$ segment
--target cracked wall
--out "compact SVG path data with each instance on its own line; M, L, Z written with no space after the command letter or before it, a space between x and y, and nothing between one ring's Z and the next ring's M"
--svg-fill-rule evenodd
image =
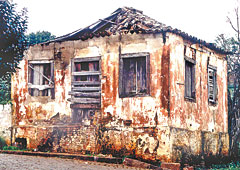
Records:
M137 34L115 35L90 39L85 41L71 41L31 46L26 54L26 58L20 63L21 69L12 77L12 85L14 138L27 138L28 148L49 147L52 151L94 153L101 152L118 156L129 155L145 159L171 161L177 161L185 151L197 155L203 152L222 153L227 153L228 146L227 129L227 66L224 57L206 48L189 42L174 34L167 33L164 41L163 34ZM71 58L97 57L101 56L101 106L100 111L95 113L92 120L85 124L72 122L71 100L69 93L71 89ZM149 80L150 94L143 97L119 97L119 55L124 54L135 53L148 52L150 56L150 76ZM55 100L48 96L29 96L28 91L28 60L54 60L54 80ZM185 44L189 47L196 49L196 102L187 101L184 97L184 48ZM207 81L207 61L217 67L218 101L215 105L208 104ZM214 140L206 140L209 138Z

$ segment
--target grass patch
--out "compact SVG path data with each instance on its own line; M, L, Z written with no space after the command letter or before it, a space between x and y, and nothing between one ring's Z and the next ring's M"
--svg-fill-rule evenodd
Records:
M211 168L208 169L212 170L239 170L240 168L240 163L238 162L235 163L233 162L226 164L220 164L212 165ZM206 168L204 168L196 168L196 170L202 170Z
M224 170L228 170L226 169L231 170L239 170L240 168L240 163L239 162L233 163L235 162L232 162L228 164L218 165L212 165L212 170L220 170L218 169Z
M2 150L16 151L28 151L28 149L21 149L15 146L4 146Z

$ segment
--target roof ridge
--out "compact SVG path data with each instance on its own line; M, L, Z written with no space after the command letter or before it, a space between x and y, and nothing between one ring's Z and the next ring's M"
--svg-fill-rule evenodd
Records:
M202 44L211 49L216 50L222 53L225 52L221 49L196 37L190 35L180 30L164 24L142 13L144 12L136 9L132 7L123 7L116 10L109 16L103 19L100 19L96 22L82 29L80 29L71 33L57 38L53 40L45 43L58 42L72 40L79 40L77 39L85 40L89 38L104 36L109 36L113 34L120 33L143 33L141 34L152 33L171 32L181 36L185 39L189 40L193 42Z
M121 8L124 10L129 10L135 12L137 12L143 14L143 11L136 9L132 7L130 7L125 6Z

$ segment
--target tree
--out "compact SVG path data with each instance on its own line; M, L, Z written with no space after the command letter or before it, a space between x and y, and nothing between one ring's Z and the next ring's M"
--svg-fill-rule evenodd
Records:
M32 45L48 41L53 39L57 36L51 34L50 32L46 31L39 31L35 33L31 33L28 35L27 36L28 45Z
M26 40L25 33L27 29L27 10L23 9L20 13L16 12L15 8L16 4L11 4L5 0L1 0L0 3L0 104L5 104L11 101L10 85L11 79L11 73L15 72L18 67L19 62L23 59L24 53L27 46L27 42Z
M230 154L235 157L240 156L239 154L240 132L240 33L239 12L239 7L237 6L234 10L234 18L227 17L227 20L235 34L235 37L228 38L224 35L222 34L218 36L216 40L217 44L225 50L230 52L231 54L227 56L228 68L228 127L230 143Z
M23 9L20 13L16 12L15 8L16 4L11 4L6 1L0 1L0 71L0 78L5 77L6 75L16 71L16 67L17 68L19 63L22 59L24 55L25 54L23 54L27 46L27 42L26 40L25 33L27 29L27 18L26 13L27 13L26 9Z
M7 104L11 102L11 76L10 74L6 74L8 75L3 77L5 78L0 78L0 104L4 104L3 105Z

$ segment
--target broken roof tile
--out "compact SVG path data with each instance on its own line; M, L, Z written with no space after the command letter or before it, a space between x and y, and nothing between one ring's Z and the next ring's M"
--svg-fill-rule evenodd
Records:
M90 38L102 36L107 36L114 35L122 33L126 34L129 33L152 33L171 32L191 41L195 43L199 43L207 47L220 53L227 54L225 51L215 46L214 44L206 42L177 29L174 29L170 26L166 26L166 25L155 20L143 14L143 12L139 10L129 7L122 7L124 8L119 8L115 11L108 17L103 19L100 19L96 22L85 28L77 30L72 33L59 37L46 43L54 42L58 42L81 39L82 40L86 40Z

